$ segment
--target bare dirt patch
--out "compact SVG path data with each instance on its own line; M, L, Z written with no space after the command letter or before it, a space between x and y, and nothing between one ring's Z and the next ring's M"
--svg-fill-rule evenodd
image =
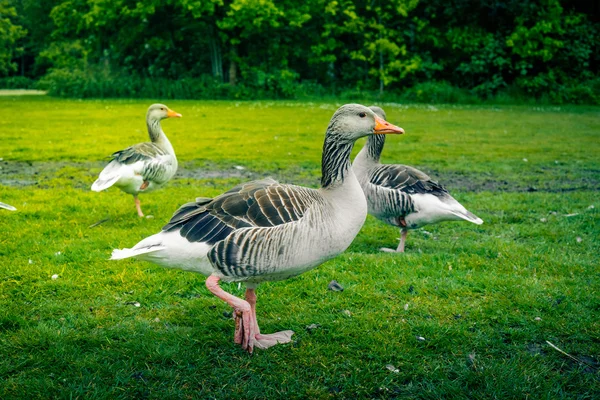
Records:
M451 191L478 192L488 191L493 192L568 192L582 190L600 191L600 171L590 170L582 170L575 176L557 176L551 181L542 173L530 174L519 176L493 176L488 173L472 173L466 174L450 170L438 171L421 168ZM41 162L4 161L0 162L0 185L20 187L43 185L43 182L60 176L73 179L73 187L88 187L96 177L98 172L106 165L107 161L83 162L53 161ZM271 177L282 182L318 187L320 177L318 170L292 166L286 169L254 171L248 168L234 165L221 166L214 164L202 166L184 163L178 170L175 179L209 180L214 179L235 179L244 181Z

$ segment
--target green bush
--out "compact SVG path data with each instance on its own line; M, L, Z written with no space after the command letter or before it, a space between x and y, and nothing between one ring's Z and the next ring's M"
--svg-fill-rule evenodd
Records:
M600 78L596 78L588 81L560 87L559 89L552 98L552 102L561 104L565 103L572 104L593 104L600 105Z
M573 80L566 82L552 74L541 74L533 78L517 82L493 94L489 91L468 90L454 86L446 81L430 81L417 84L402 91L390 90L383 92L353 89L334 90L320 85L314 81L301 82L296 74L288 70L282 70L272 73L266 73L257 69L247 70L242 73L241 82L234 86L214 80L212 76L204 75L197 78L182 78L177 80L162 78L140 77L124 74L111 74L99 68L89 68L87 72L79 69L62 69L52 70L37 83L26 78L7 78L0 80L0 86L8 88L36 88L46 90L52 96L79 98L153 98L176 99L238 99L242 100L288 98L301 99L332 97L345 101L444 103L472 104L485 102L498 103L519 103L538 102L560 104L600 104L600 78L594 78L584 82Z
M157 97L171 99L229 98L228 88L207 76L196 78L186 78L175 80L161 78L139 77L124 75L111 75L104 73L85 72L80 70L54 69L40 80L39 86L47 89L50 95L62 97L89 98L146 98Z
M0 78L0 89L34 89L36 85L35 81L29 78L21 76L15 76L11 77Z
M445 81L441 81L439 82L428 82L420 83L411 88L407 89L402 95L402 98L407 101L423 103L476 103L482 101L477 97L464 89L458 88Z
M257 69L247 76L248 83L240 83L234 86L217 81L207 74L197 78L168 79L162 78L140 77L122 74L112 75L98 68L92 68L87 72L77 69L53 69L40 80L39 87L47 89L50 95L62 97L89 98L143 98L158 97L168 99L224 99L228 98L245 99L268 98L295 98L299 87L303 93L316 87L309 85L303 86L296 80L298 75L286 70L279 71L275 74L267 74Z

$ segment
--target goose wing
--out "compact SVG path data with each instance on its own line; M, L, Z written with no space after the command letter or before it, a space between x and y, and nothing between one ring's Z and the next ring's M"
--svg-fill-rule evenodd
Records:
M203 242L212 245L224 239L231 233L239 228L264 227L272 227L299 220L311 205L320 199L320 195L317 190L291 185L283 185L272 179L263 179L242 184L213 199L207 198L199 198L195 201L185 204L176 211L170 221L163 227L163 231L169 232L179 230L180 234L190 242Z
M166 155L167 153L153 143L146 142L137 144L116 152L111 155L112 159L117 161L122 164L128 165L133 164L139 161L148 161Z
M370 174L370 183L374 185L401 191L408 194L431 194L440 197L444 197L450 193L440 184L436 181L432 180L427 174L415 168L409 166L395 164L397 165L381 165Z
M141 174L144 180L153 181L162 181L161 177L166 176L172 165L173 157L165 151L153 143L146 142L137 144L120 151L116 152L111 155L112 159L122 165L128 165L136 169L136 173Z

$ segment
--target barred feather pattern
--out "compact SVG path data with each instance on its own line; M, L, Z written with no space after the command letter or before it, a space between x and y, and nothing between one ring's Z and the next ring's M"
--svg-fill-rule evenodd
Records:
M200 198L195 202L187 203L177 210L169 222L162 229L167 232L178 230L180 234L190 242L205 242L213 245L237 229L251 227L271 227L296 221L303 217L308 207L319 200L319 195L316 190L292 185L283 185L272 179L263 179L242 184L213 199Z
M409 194L431 194L440 197L444 197L450 193L444 187L424 173L412 167L398 164L394 165L381 165L371 170L369 180L372 184L388 188L400 190Z
M331 237L325 231L326 221L330 218L325 211L325 200L318 190L291 185L283 185L271 179L266 179L243 184L213 199L202 198L182 206L162 229L166 232L176 231L190 242L199 242L214 245L207 255L211 263L224 279L239 281L256 281L285 279L303 272L307 265L317 265L323 258L323 237ZM335 250L334 246L329 246L325 254ZM298 243L306 244L298 247ZM313 250L320 254L316 256Z
M111 159L118 161L119 163L128 165L133 164L139 161L146 161L161 156L167 155L168 153L154 143L145 142L137 144L116 152L111 155Z
M379 160L385 143L386 135L372 135L367 138L367 144L366 148L369 157L374 160Z
M267 280L272 281L286 279L300 274L335 256L345 249L350 244L343 241L338 242L335 227L330 215L325 211L323 199L319 199L311 205L302 219L273 227L257 227L240 229L235 231L224 240L219 242L209 251L207 256L215 269L226 279L238 281L261 282Z
M393 226L401 226L401 220L407 215L415 211L415 205L410 195L400 190L392 189L376 185L367 182L362 184L363 189L366 195L369 212L377 218Z
M380 158L386 138L374 134L368 138L366 144L354 160L353 168L366 196L369 213L382 221L394 226L416 228L427 224L449 220L464 219L478 224L483 222L457 202L443 186L418 169L406 165L394 164L380 164ZM385 115L381 109L376 110L372 108L374 112Z
M145 143L137 144L126 149L113 153L112 157L116 162L126 165L131 165L141 161L144 163L140 173L144 180L153 182L156 184L161 185L167 182L173 177L177 170L178 165L177 160L174 154L169 154L167 151L153 143Z
M350 155L354 144L353 142L347 143L342 142L331 135L326 138L324 143L322 159L322 171L321 186L326 189L337 182L341 182L345 179L345 174L350 168Z
M389 224L396 226L401 226L401 219L415 211L415 205L411 195L418 194L428 194L444 199L450 196L446 189L420 170L409 166L396 164L380 164L379 160L386 140L378 135L371 135L365 145L354 161L353 167L364 191L369 208L369 213Z

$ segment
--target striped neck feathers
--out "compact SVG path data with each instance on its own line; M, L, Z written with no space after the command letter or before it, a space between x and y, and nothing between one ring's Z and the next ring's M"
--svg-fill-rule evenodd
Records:
M376 162L379 162L382 151L384 146L385 140L385 134L374 134L373 135L369 135L365 146L368 158L369 158Z
M350 160L350 155L353 148L354 142L350 141L339 140L334 134L328 134L325 139L322 156L322 171L321 186L324 188L336 187L342 184L344 179L351 167Z
M147 125L149 136L151 141L155 143L159 141L161 138L161 136L165 136L161 126L160 121L159 119L147 119Z

